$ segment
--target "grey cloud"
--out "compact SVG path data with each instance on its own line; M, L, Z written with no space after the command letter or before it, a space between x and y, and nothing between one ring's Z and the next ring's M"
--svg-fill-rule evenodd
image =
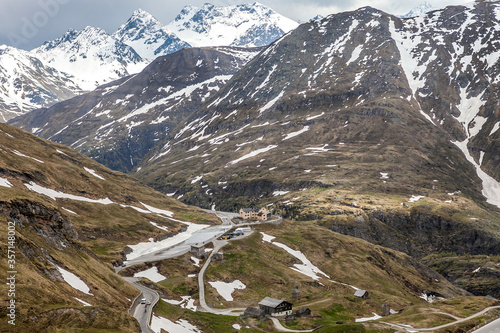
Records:
M31 49L40 45L47 40L52 40L59 37L70 28L82 29L88 25L102 28L112 34L119 26L125 22L135 9L141 8L149 12L162 22L166 24L173 20L187 2L180 2L176 0L0 0L0 44L5 44L27 49ZM337 11L349 10L368 5L390 12L396 11L403 13L421 3L423 0L414 0L404 3L405 8L401 7L401 2L396 0L293 0L259 0L281 14L295 20L306 21L318 14L327 15ZM235 5L254 1L228 0L190 0L189 5L201 6L207 2L220 6ZM444 6L448 0L437 0L430 2L437 6ZM469 0L454 0L463 3Z

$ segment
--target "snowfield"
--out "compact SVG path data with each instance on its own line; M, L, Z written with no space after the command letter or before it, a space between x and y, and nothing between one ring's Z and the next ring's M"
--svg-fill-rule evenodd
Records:
M195 299L194 299L190 296L181 296L181 301L171 300L165 299L161 299L164 301L170 304L180 306L181 308L185 308L190 310L192 311L196 311L197 309L198 308L194 305Z
M8 188L12 187L12 184L6 179L0 177L0 186L5 187L10 187Z
M303 264L294 264L294 267L290 267L291 269L296 271L302 274L310 277L314 280L319 280L320 278L319 274L329 279L330 277L310 262L302 252L292 249L286 245L278 242L273 241L275 237L266 234L262 232L260 233L263 237L263 242L268 242L283 249L290 254L301 261Z
M151 322L151 329L156 333L161 333L163 330L170 333L202 333L202 331L195 326L189 323L187 320L181 319L175 322L173 322L166 318L159 316L153 315Z
M56 265L54 265L56 268L61 274L65 282L69 284L71 287L84 293L89 295L93 295L90 293L90 289L85 282L80 279L79 277L72 273Z
M162 281L166 279L166 277L162 275L158 272L158 268L156 267L157 266L153 267L144 271L138 272L134 274L134 277L143 277L147 278L152 281L156 283Z
M135 245L128 245L128 247L132 249L132 252L126 256L128 260L132 260L141 256L148 254L177 245L187 240L192 237L193 233L208 227L210 226L206 225L190 223L186 231L177 234L177 235L170 237L158 242L153 241L151 238L149 242L142 242Z
M217 290L218 293L227 301L233 301L232 293L236 290L242 290L246 288L246 285L244 284L239 280L235 280L234 282L228 283L220 281L213 282L209 282L210 285Z
M95 177L102 180L105 180L102 176L98 175L95 170L84 167L85 171L86 171Z
M108 198L100 199L90 199L85 197L73 195L43 187L33 182L28 183L30 184L24 184L28 189L35 192L49 197L54 200L59 199L57 198L64 199L69 199L73 200L86 202L95 203L106 205L115 203Z

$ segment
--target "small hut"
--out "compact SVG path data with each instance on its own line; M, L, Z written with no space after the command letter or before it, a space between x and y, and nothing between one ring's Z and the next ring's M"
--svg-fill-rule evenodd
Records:
M383 304L382 307L382 316L387 316L391 315L391 312L389 306L387 304Z
M264 311L261 309L260 308L248 307L249 308L245 309L244 314L245 317L249 317L261 319L265 317Z
M369 292L365 290L358 289L354 294L354 296L364 299L368 299L369 297Z
M194 244L196 245L191 245L190 253L197 258L202 259L204 259L206 255L205 248L205 246L203 245Z
M222 261L224 258L224 253L220 252L218 252L214 254L213 259L215 261Z
M306 317L311 315L311 310L309 308L303 307L296 311L296 317Z

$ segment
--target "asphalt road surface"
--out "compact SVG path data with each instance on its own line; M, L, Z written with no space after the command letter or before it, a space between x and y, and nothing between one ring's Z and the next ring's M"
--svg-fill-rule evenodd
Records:
M500 319L498 319L482 327L477 330L473 331L475 333L500 333Z
M134 310L133 308L133 316L137 319L139 323L141 328L141 332L146 333L152 332L148 325L150 321L153 307L159 300L159 295L154 291L150 289L145 287L138 283L136 283L139 279L131 277L124 277L125 280L141 291L143 295L142 297L146 299L146 304L138 304Z

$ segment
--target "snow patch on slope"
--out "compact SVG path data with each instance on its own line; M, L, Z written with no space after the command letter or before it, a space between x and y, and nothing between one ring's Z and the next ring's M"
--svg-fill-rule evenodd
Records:
M158 272L158 268L155 266L149 269L135 273L133 277L144 277L156 283L162 281L166 279L167 278Z
M257 155L261 154L278 147L277 145L269 145L268 147L262 148L247 154L237 159L230 162L232 165L236 164L246 159L257 156Z
M294 264L294 267L289 267L293 270L310 277L315 280L319 280L320 278L319 274L320 274L329 279L330 277L310 262L302 252L292 249L286 245L278 242L273 241L275 237L266 234L261 232L264 242L268 242L283 249L290 254L301 261L303 264Z
M190 323L186 320L180 319L175 322L170 321L169 319L159 316L153 315L151 320L151 324L150 326L154 333L159 333L162 331L180 333L202 333L202 331L195 326Z
M246 288L246 285L244 284L239 280L236 280L230 283L219 281L213 282L209 282L210 285L217 290L218 293L227 301L233 301L232 293L236 290L242 290Z
M87 284L74 274L56 265L54 265L56 268L61 274L65 282L69 284L72 288L76 289L86 294L91 295L90 290L90 289Z

